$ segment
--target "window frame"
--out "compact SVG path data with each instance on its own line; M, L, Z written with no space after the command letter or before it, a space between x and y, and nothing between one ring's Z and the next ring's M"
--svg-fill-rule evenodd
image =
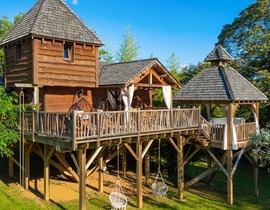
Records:
M71 43L64 43L63 48L63 59L69 61L73 61L73 51L74 53L73 44Z

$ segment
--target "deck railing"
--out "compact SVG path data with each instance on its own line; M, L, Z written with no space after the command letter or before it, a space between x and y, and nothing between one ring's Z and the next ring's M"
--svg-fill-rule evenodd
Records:
M246 141L249 139L250 135L256 133L256 123L254 122L250 123L235 124L235 129L238 143L242 141ZM211 139L215 141L219 141L222 142L223 140L225 125L223 124L212 124L211 135Z
M145 110L123 111L108 111L104 112L100 111L96 112L86 112L76 111L69 113L37 112L28 112L24 113L24 131L29 133L42 135L59 139L73 140L76 143L94 140L95 141L101 138L134 135L145 133L155 133L161 131L194 128L199 128L200 124L200 109L192 108L194 109L179 109Z

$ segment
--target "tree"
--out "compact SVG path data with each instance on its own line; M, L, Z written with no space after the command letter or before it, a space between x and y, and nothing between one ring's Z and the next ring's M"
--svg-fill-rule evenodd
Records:
M269 73L270 69L270 4L269 0L257 0L257 2L253 3L240 13L240 16L234 20L232 24L228 24L224 26L218 38L218 44L221 44L235 59L232 65L236 69L246 78L265 94L270 99L270 93L269 89L270 81L270 77ZM264 128L270 121L267 114L270 112L270 103L268 102L261 103L260 116L260 123Z
M111 43L109 42L106 46L101 48L99 51L99 59L100 61L109 62L113 62L114 60L113 52L111 47Z
M10 94L6 93L4 87L0 86L0 105L1 103L0 110L0 154L2 157L5 156L9 156L12 154L11 147L13 145L19 140L19 135L17 131L15 131L18 125L18 116L19 108L20 108L18 104L18 95L14 92L10 93ZM18 105L13 105L16 104Z
M251 135L251 140L254 144L255 146L256 147L251 150L251 156L255 159L253 160L259 161L259 166L263 167L268 166L269 168L270 160L270 131L267 129L261 129L259 134L255 134Z
M131 34L131 31L130 26L129 26L125 35L123 35L122 43L120 43L120 47L118 52L116 54L117 60L121 62L131 61L135 60L138 56L138 49L136 37Z
M167 66L168 69L175 78L179 81L180 79L179 73L178 72L180 67L180 63L176 56L177 55L173 52L170 57L166 60Z

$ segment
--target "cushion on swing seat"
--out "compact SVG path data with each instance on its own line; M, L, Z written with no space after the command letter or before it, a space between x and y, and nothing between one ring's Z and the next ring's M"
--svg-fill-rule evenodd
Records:
M109 195L109 199L111 203L112 207L117 208L121 208L126 206L127 204L127 198L121 193L117 192L113 192Z

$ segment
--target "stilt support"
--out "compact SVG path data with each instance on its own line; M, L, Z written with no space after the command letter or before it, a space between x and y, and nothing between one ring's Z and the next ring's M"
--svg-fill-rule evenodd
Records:
M44 199L45 201L49 201L50 197L50 169L49 156L48 158L49 147L48 145L44 145L44 153L43 157L44 167Z
M184 170L183 153L183 138L181 135L178 139L178 142L177 142L179 153L177 153L178 172L177 177L178 175L178 197L180 201L183 201L184 185Z
M82 210L86 210L86 151L85 149L81 149L80 151L79 149L79 173L80 171L79 176L79 209Z
M139 138L136 144L136 148L137 158L136 163L137 181L137 208L142 208L143 202L143 198L142 181L142 143Z

